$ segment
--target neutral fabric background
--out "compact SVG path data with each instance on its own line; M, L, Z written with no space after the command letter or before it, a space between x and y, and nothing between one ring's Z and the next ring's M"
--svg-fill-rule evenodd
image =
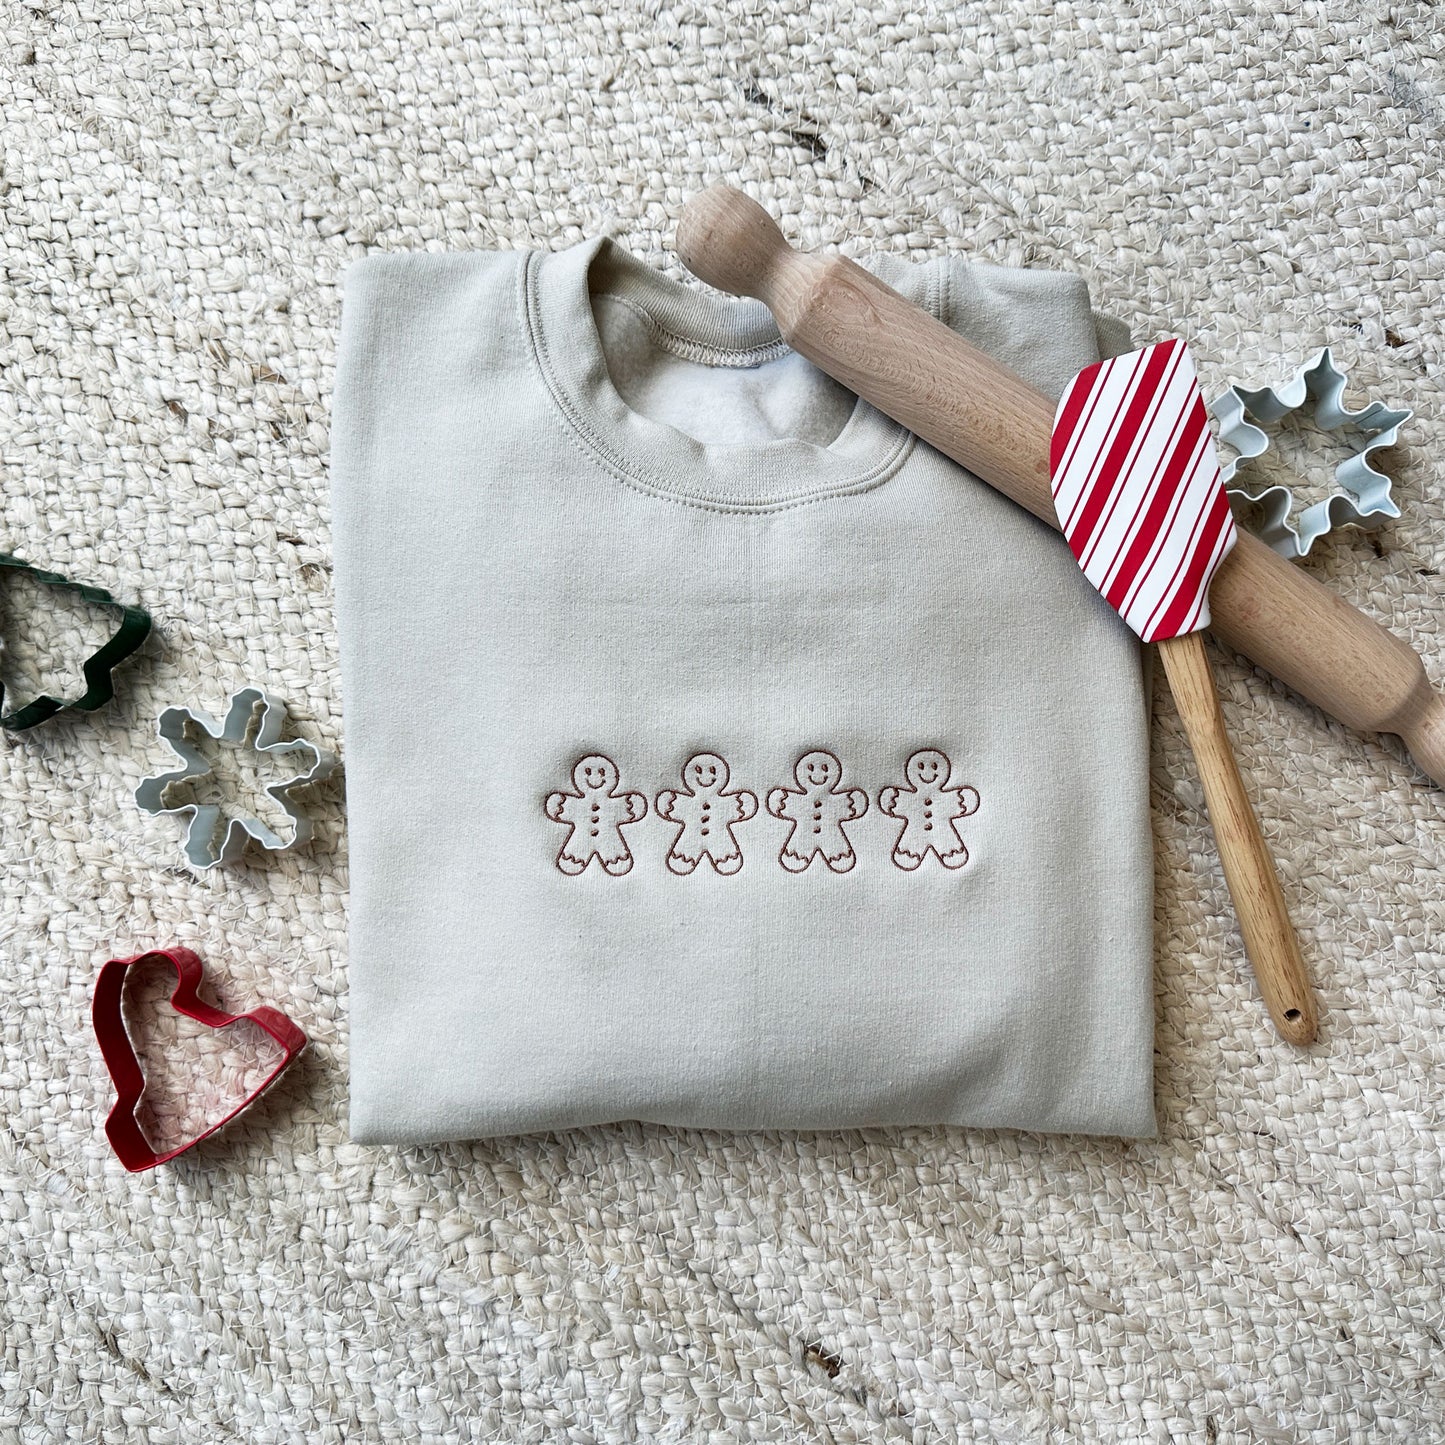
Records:
M641 1126L399 1153L345 1142L345 830L339 787L322 794L313 850L195 878L181 864L176 819L142 819L128 792L168 760L148 721L172 700L218 709L231 686L261 679L292 702L302 734L335 745L343 738L329 572L325 458L340 271L367 248L562 245L605 228L674 273L669 241L682 198L720 175L745 183L806 243L1075 267L1142 341L1179 329L1194 339L1207 385L1274 378L1328 340L1366 394L1418 409L1395 461L1405 519L1386 533L1330 538L1308 565L1439 661L1445 401L1441 396L1443 14L1430 4L1166 5L1009 0L923 12L897 3L715 7L600 3L477 20L463 7L145 4L35 4L1 6L0 467L5 545L146 601L162 631L110 712L7 741L0 750L3 915L0 1439L92 1441L1424 1441L1445 1436L1442 1279L1441 799L1393 742L1353 736L1231 656L1218 659L1227 712L1326 1010L1322 1042L1306 1055L1280 1045L1255 999L1173 710L1159 695L1153 770L1158 884L1158 1091L1163 1137L1146 1145L936 1130L784 1137L689 1134ZM109 1096L85 1013L100 960L168 940L199 948L232 1006L281 1002L316 1039L304 1063L248 1121L172 1168L130 1178L97 1133ZM40 623L7 588L7 635ZM61 611L52 628L78 659L82 624Z

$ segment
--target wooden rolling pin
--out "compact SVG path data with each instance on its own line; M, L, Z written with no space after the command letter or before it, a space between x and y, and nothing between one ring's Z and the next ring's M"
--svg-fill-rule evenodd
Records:
M768 213L737 189L716 185L685 204L677 235L677 253L695 276L725 291L763 300L792 347L834 378L1050 525L1058 527L1049 485L1049 445L1055 409L1053 401L936 319L842 255L815 256L791 249ZM1433 689L1413 648L1254 537L1242 533L1209 591L1213 633L1351 728L1399 734L1419 765L1436 783L1445 786L1445 699Z

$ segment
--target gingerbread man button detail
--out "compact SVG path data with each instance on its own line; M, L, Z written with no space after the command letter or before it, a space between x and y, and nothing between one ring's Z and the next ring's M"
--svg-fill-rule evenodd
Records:
M917 870L931 851L943 866L952 870L964 867L970 855L956 828L956 821L977 811L980 801L978 791L970 786L949 787L952 765L948 755L937 749L922 749L912 754L905 765L906 787L885 787L878 796L881 812L905 823L891 854L894 863L903 870Z
M720 755L705 752L692 756L682 768L682 790L664 790L656 796L657 815L680 826L667 856L667 868L678 876L690 875L705 857L719 874L732 875L742 868L744 859L732 827L753 817L759 808L756 795L746 790L725 791L730 775L728 764Z
M794 777L798 787L774 787L765 797L768 813L793 825L779 852L781 866L794 873L805 871L819 856L832 872L843 873L852 869L857 857L842 825L865 815L869 805L868 793L858 788L841 788L842 764L832 752L818 748L802 755L795 764Z
M620 790L618 766L604 754L590 754L577 761L571 774L575 792L555 791L546 796L545 811L549 819L572 828L556 857L556 866L569 877L582 874L595 857L608 875L620 876L630 871L634 859L621 829L644 818L648 806L645 794Z

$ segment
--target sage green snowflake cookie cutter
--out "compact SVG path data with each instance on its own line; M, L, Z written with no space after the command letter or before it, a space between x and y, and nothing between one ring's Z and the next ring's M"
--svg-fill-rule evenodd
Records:
M1257 510L1259 519L1252 529L1275 551L1290 559L1304 558L1320 538L1336 528L1350 525L1370 530L1402 515L1392 496L1392 480L1370 463L1372 452L1397 444L1401 427L1411 419L1414 411L1373 401L1353 412L1342 404L1347 377L1336 365L1329 347L1324 347L1281 385L1255 390L1236 383L1208 405L1219 424L1219 437L1237 452L1220 470L1230 498ZM1269 435L1254 422L1274 423L1310 401L1314 401L1314 423L1326 432L1350 427L1365 435L1362 444L1334 469L1334 491L1321 501L1297 511L1293 489L1280 483L1253 490L1247 485L1231 485L1243 467L1269 449Z
M310 817L296 805L291 793L329 778L340 765L334 754L304 739L280 740L287 716L286 704L259 687L250 684L232 695L224 723L204 711L181 706L166 708L157 720L157 733L183 761L183 768L145 779L135 791L136 804L147 814L192 814L183 847L188 862L201 871L238 860L251 840L269 852L286 851L309 842L313 829ZM169 787L212 775L214 767L187 738L187 728L194 725L213 741L245 746L254 718L258 718L251 746L258 752L277 757L308 756L311 764L295 777L266 787L265 792L275 800L295 824L292 838L285 840L254 816L228 816L220 805L189 802L170 807L164 799Z
M0 727L12 732L26 731L65 711L94 712L112 700L116 692L112 673L118 664L136 652L148 638L153 623L149 613L138 607L122 603L102 588L73 580L37 566L11 554L0 552L0 569L24 573L49 588L69 592L94 605L118 611L121 618L112 636L83 662L82 669L87 689L78 698L62 699L42 692L11 712L4 709L5 685L0 678Z

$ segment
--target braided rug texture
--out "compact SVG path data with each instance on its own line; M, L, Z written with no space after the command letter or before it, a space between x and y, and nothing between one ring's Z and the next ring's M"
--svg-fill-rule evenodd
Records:
M1274 1037L1247 971L1192 764L1167 692L1154 697L1159 1140L1137 1143L926 1129L801 1136L689 1133L632 1125L442 1149L361 1149L346 1137L346 863L342 787L320 790L311 849L197 874L183 865L178 819L140 815L129 798L140 778L174 764L152 726L170 702L220 710L251 679L291 702L297 734L345 752L330 571L327 418L343 267L369 249L563 246L605 229L675 276L672 233L683 199L719 177L745 185L803 244L1075 268L1140 343L1178 332L1193 339L1206 389L1277 380L1327 342L1351 376L1350 400L1375 396L1418 412L1391 461L1405 518L1384 532L1329 537L1305 565L1413 643L1443 680L1445 401L1443 395L1445 11L1433 4L1007 0L951 6L590 0L544 10L449 5L0 0L0 477L0 547L145 604L159 632L104 713L63 719L0 744L1 1163L0 1441L198 1442L1067 1441L1445 1441L1442 914L1445 803L1395 741L1352 734L1237 657L1215 651L1226 714L1319 989L1322 1041L1298 1053ZM111 1095L87 1016L100 961L171 942L199 950L228 1009L275 1002L305 1026L315 1047L249 1116L170 1167L127 1176L99 1133ZM10 663L55 654L62 682L93 642L94 617L5 584ZM173 1085L180 1113L222 1100L250 1065L230 1057L190 1101Z

